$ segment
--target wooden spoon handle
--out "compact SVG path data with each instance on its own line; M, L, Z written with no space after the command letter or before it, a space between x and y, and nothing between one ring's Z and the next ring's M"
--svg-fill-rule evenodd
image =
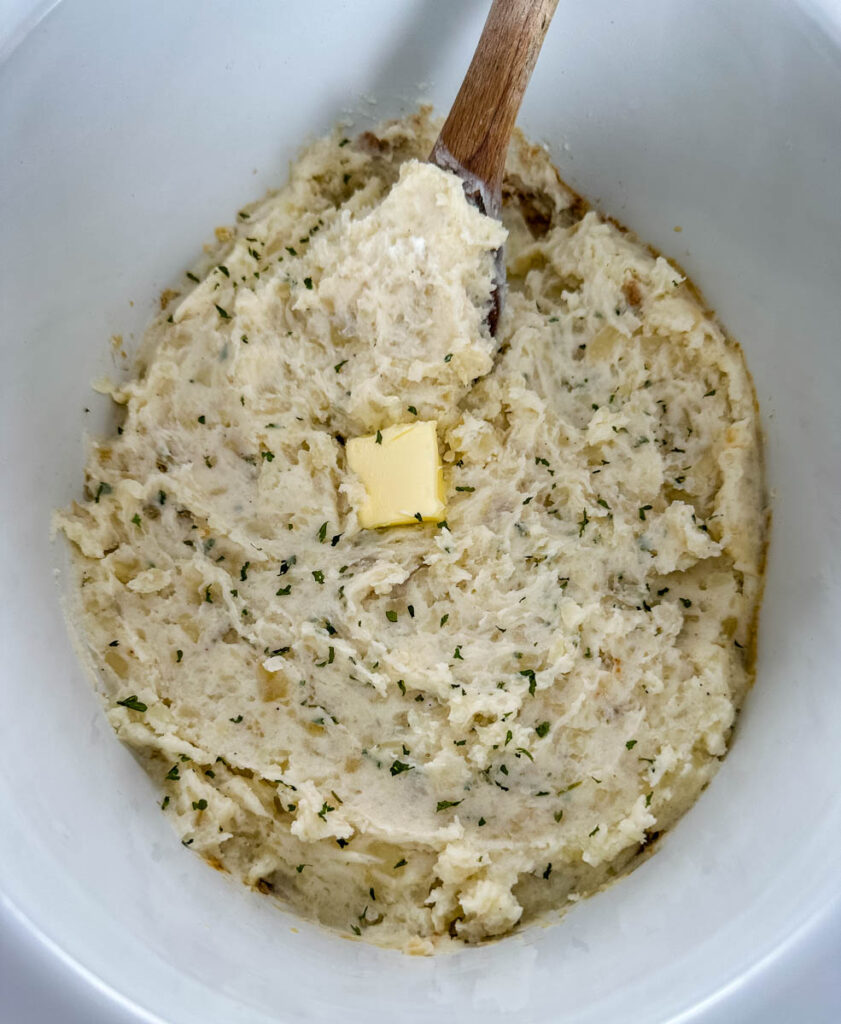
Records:
M474 177L484 186L481 190L485 213L498 217L501 206L501 188L506 153L517 114L558 0L494 0L469 68L431 155L432 162L455 171L465 178Z

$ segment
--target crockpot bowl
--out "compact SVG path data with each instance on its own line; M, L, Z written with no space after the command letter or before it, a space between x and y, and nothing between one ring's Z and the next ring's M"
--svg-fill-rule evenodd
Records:
M841 829L841 343L841 38L811 5L773 0L649 0L561 5L522 111L521 124L532 137L546 142L569 183L685 267L744 348L753 373L767 436L767 466L774 516L756 683L719 776L652 859L612 889L573 908L562 922L442 958L418 959L344 940L292 917L220 875L181 847L160 812L153 785L111 732L68 637L61 609L64 551L49 539L51 510L80 495L84 432L108 429L109 405L89 390L92 378L125 370L108 337L121 333L129 350L154 310L158 293L184 270L216 224L229 222L240 205L281 181L299 144L347 116L359 127L413 107L420 95L446 110L480 31L486 3L382 0L182 4L65 0L38 23L0 65L0 222L3 238L0 493L3 672L0 879L7 908L142 1018L176 1024L315 1021L492 1022L507 1020L609 1022L692 1020L763 964L841 892L837 855Z

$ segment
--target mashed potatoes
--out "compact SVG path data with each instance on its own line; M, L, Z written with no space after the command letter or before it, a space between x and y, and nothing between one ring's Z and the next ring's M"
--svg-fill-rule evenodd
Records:
M311 145L294 167L287 187L239 213L237 227L217 231L220 247L172 294L144 341L135 380L112 391L126 415L116 437L91 447L85 501L58 515L77 552L79 609L86 645L103 684L111 724L163 786L162 806L186 844L220 868L330 926L417 953L497 935L596 889L640 860L653 840L691 805L717 769L750 678L765 529L755 398L743 359L677 269L587 207L563 186L544 152L516 140L508 163L504 228L467 205L458 179L425 163L436 127L425 112L350 141L339 134ZM443 521L374 531L360 529L356 512L366 495L346 464L346 439L416 420L437 420L447 505ZM506 242L510 290L496 340L483 324L492 286L492 251Z

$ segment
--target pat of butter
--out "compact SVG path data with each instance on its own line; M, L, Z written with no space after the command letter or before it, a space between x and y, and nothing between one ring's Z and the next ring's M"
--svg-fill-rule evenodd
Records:
M366 499L357 510L360 524L364 529L415 523L420 515L422 521L439 521L445 509L442 467L438 451L436 421L419 421L413 423L388 427L375 435L349 439L346 446L348 467L358 476L366 491Z

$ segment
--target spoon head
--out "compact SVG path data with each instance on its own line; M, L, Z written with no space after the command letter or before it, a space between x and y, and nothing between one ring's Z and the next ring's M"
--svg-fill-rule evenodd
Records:
M452 154L439 136L430 155L430 162L442 169L455 174L461 179L466 199L482 213L497 220L501 219L502 198L501 193L501 183L490 183L466 169ZM504 302L506 283L504 249L501 247L494 252L494 278L490 304L485 318L491 335L495 337Z

